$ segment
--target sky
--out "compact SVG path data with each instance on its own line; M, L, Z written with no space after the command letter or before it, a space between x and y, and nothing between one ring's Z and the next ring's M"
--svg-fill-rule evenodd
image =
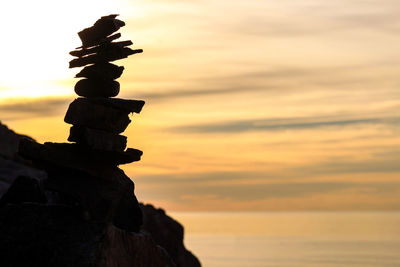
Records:
M30 135L38 141L66 142L70 125L62 122L68 105L75 97L73 87L77 80L73 78L79 69L68 69L68 62L73 58L67 53L80 45L77 32L92 25L100 16L117 13L127 26L121 28L122 40L132 40L135 48L142 48L145 52L114 63L126 67L121 79L121 98L146 100L146 104L141 114L133 115L131 124L124 133L128 138L128 146L144 150L142 161L121 167L135 183L137 199L174 211L217 211L348 210L400 210L400 55L398 48L400 41L400 2L392 0L284 0L280 1L260 0L236 1L218 0L56 1L8 1L2 5L0 18L3 34L0 52L0 120L17 132Z

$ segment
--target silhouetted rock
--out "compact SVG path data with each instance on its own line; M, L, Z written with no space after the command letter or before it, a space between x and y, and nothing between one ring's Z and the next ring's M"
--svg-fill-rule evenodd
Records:
M167 250L168 253L172 258L178 267L200 267L201 265L199 261L190 251L186 250L183 243L184 229L177 221L166 215L164 210L154 208L152 205L140 204L143 214L143 222L142 229L150 233L156 242L158 244Z
M97 46L89 48L82 48L79 50L75 50L70 52L70 55L77 57L81 57L92 54L98 53L102 51L102 50L106 50L110 48L111 47L117 47L121 48L132 45L133 44L132 41L128 40L129 41L111 42L106 42L102 43Z
M45 182L45 186L46 190L58 193L61 195L69 195L80 206L83 213L87 214L87 219L98 222L109 222L122 229L134 232L138 232L142 223L142 214L134 193L135 187L133 182L127 177L123 171L117 168L109 168L107 176L101 177L90 175L84 172L71 170L66 168L59 168L55 165L48 165L46 167L49 177ZM64 205L69 203L60 203Z
M84 68L74 77L83 77L91 79L104 80L108 81L109 80L113 80L119 78L122 74L124 67L115 65L110 63L100 63L92 65L91 65Z
M82 220L78 211L70 207L59 205L45 205L30 203L32 204L8 205L0 209L0 259L2 267L14 267L18 266L31 267L94 267L130 267L134 266L148 267L175 266L157 245L150 236L143 233L134 233L125 231L110 225Z
M38 181L46 179L47 175L45 172L35 169L32 165L30 161L24 159L17 154L18 150L19 142L22 139L27 139L33 141L33 139L27 136L18 134L11 130L6 126L0 123L0 197L6 192L17 177L22 176L31 177L29 178L37 179Z
M0 234L1 238L0 247L0 259L2 267L15 267L19 266L30 267L52 267L56 266L61 267L70 267L74 266L79 267L94 266L96 259L96 253L98 245L105 232L105 226L101 224L88 223L81 220L79 215L76 211L69 207L58 205L49 206L35 203L27 204L17 205L8 205L0 209Z
M125 164L140 160L140 158L143 153L142 151L136 149L130 148L123 152L113 151L97 150L76 144L64 143L51 143L47 142L42 145L28 140L21 140L19 151L20 155L28 159L30 159L41 166L48 163L57 165L61 167L66 167L76 170L85 171L92 174L96 174L104 168L116 166L121 164Z
M166 215L164 211L148 205L142 207L144 219L143 229L150 233L156 242L148 235L138 232L142 217L134 192L134 184L121 170L115 167L102 168L101 163L97 166L100 170L97 176L81 171L74 171L75 168L65 167L47 162L44 166L50 177L46 180L29 177L18 178L5 196L0 192L3 199L0 208L0 260L1 266L113 266L134 263L138 266L174 266L172 261L176 262L177 266L199 266L198 260L183 247L183 227ZM15 176L23 172L20 164L7 159L7 172L1 172L2 161L0 157L0 176L11 174ZM16 179L6 177L9 184ZM6 203L22 203L27 201L37 203L11 204ZM32 169L29 173L43 173ZM47 199L48 205L39 204ZM117 228L105 224L113 223ZM44 189L46 193L46 199L43 195ZM92 255L102 255L97 258Z
M129 113L121 109L116 108L110 105L105 105L99 101L95 102L88 101L88 99L82 98L78 98L71 103L65 116L64 121L71 124L96 129L103 130L112 133L118 134L124 131L127 127L131 121L128 115Z
M114 267L123 267L127 266L134 267L174 267L176 266L168 254L165 253L164 249L156 244L149 234L142 233L137 234L135 233L128 233L115 227L111 226L107 228L105 237L103 241L98 262L99 266Z
M79 96L90 97L114 97L118 95L120 86L118 82L110 80L108 81L104 80L92 79L83 79L79 81L78 81L75 86L75 91Z
M88 102L118 109L128 113L140 113L145 103L145 101L141 100L130 100L115 98L102 98L98 97L100 98L77 98L80 99L75 101L86 102Z
M18 176L14 181L7 191L0 199L0 207L5 205L7 203L11 203L18 204L26 202L46 203L46 198L44 194L44 190L39 180L31 177L25 176Z
M112 42L112 41L117 39L121 37L121 34L120 33L116 33L116 34L111 35L107 37L100 41L100 44L104 43L108 43ZM83 48L82 46L75 49Z
M141 53L144 51L141 49L137 49L133 50L129 48L125 47L113 46L108 46L110 47L106 50L101 50L100 52L86 56L74 59L69 62L69 66L70 68L86 66L87 65L97 63L101 63L118 60L121 59L126 58L131 55L139 53Z
M122 21L115 18L119 15L107 15L109 16L104 16L97 20L93 26L85 29L79 32L78 34L82 42L83 47L88 47L96 45L100 43L105 38L125 25L126 24Z
M126 148L127 140L125 136L115 134L111 134L107 132L78 126L72 126L70 129L70 134L67 141L75 142L79 144L85 145L91 148L99 150L116 151L122 151Z
M2 157L8 159L19 159L17 154L19 141L23 138L33 140L32 138L25 135L18 134L11 130L0 122L0 157Z
M39 180L43 180L46 179L47 175L44 171L37 170L27 161L7 159L0 157L0 196L2 196L9 188L16 178L20 176L25 176Z

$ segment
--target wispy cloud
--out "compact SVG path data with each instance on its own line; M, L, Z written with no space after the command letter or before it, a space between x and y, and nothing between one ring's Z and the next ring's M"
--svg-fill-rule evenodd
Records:
M62 113L66 111L68 104L71 100L71 98L41 98L37 99L23 99L11 100L7 102L3 101L0 105L0 111L2 115L1 119L5 120L10 119L29 119L35 117L45 117L57 115Z
M343 182L312 182L302 183L294 182L291 183L257 184L246 184L234 185L230 184L215 186L217 185L199 184L195 186L188 184L179 184L179 187L174 183L170 184L154 185L151 187L144 187L139 183L138 187L145 195L149 190L157 190L159 186L165 189L159 192L160 196L169 200L175 199L185 195L195 195L199 196L211 194L217 196L217 198L228 198L234 201L242 201L263 200L271 198L288 198L308 196L316 194L334 194L344 190L352 189L354 191L366 192L369 194L386 194L400 191L400 183L365 183Z
M291 118L269 119L264 119L242 120L236 121L215 123L191 125L180 126L172 128L175 132L190 133L213 133L211 134L220 133L240 133L250 131L268 131L291 130L295 130L310 129L326 127L339 127L352 126L366 124L390 124L399 125L400 121L400 117L372 118L348 119L331 118L310 117L306 118Z

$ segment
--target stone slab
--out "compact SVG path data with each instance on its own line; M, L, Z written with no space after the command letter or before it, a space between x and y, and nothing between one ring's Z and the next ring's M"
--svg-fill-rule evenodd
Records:
M124 131L127 127L131 121L129 118L129 113L125 110L117 108L111 105L106 105L100 102L90 101L90 98L77 98L70 104L64 119L65 122L71 124L106 131L111 133L118 134ZM107 100L103 100L103 102L107 102Z
M48 143L40 144L24 139L20 141L19 154L24 157L31 160L37 164L47 164L47 163L59 166L86 172L93 174L100 172L102 169L129 163L140 160L143 152L137 149L129 148L125 152L111 151L105 151L93 149L75 144L67 143Z
M82 144L94 149L112 151L118 151L122 152L126 147L127 141L127 137L125 136L115 134L111 134L107 132L90 128L77 126L72 126L70 129L70 134L67 141L75 142L78 144Z
M78 58L74 59L69 62L69 68L80 67L82 67L90 64L108 62L122 59L134 54L141 53L144 51L141 49L137 49L133 50L129 48L125 47L110 47L110 48L106 50L102 50L101 52Z

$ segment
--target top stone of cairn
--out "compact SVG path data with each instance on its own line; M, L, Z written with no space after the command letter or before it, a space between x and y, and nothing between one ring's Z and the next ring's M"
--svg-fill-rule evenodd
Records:
M97 20L93 26L85 29L79 32L78 34L82 42L82 48L86 48L97 45L104 41L108 36L117 31L126 24L124 22L115 18L119 15L115 14L111 14L113 15L104 16Z

